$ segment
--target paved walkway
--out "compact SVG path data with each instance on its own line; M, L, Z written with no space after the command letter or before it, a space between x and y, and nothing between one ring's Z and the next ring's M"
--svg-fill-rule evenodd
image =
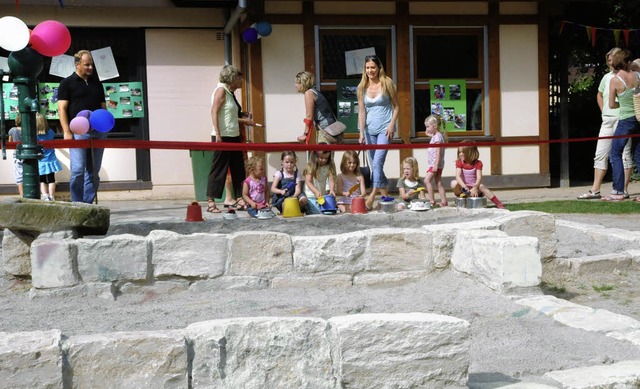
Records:
M171 199L169 200L137 200L100 201L99 205L105 206L111 209L111 217L112 223L120 223L142 221L157 221L171 219L185 219L187 207L194 199ZM567 188L543 188L508 190L495 190L495 194L506 204L512 203L537 202L555 200L576 200L577 196L589 190L590 186L576 186ZM205 219L222 217L219 214L207 214L204 207L207 203L201 202ZM640 193L640 183L632 183L630 190L631 195ZM448 192L449 204L453 203L453 196ZM603 185L603 190L608 193L607 185ZM596 200L583 200L587 201L598 201Z

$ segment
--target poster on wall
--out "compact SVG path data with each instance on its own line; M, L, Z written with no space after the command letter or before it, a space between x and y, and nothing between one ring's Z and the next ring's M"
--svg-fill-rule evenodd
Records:
M337 80L336 86L337 96L337 119L346 125L345 134L358 134L358 111L357 86L360 81L359 79L346 79L342 80Z
M466 107L466 80L446 79L434 80L430 80L430 88L431 114L438 115L443 119L444 125L444 129L449 132L460 131L466 131L467 116Z
M145 116L144 112L143 93L142 82L121 82L117 83L102 83L105 90L105 100L107 105L107 109L113 114L115 119L137 118L141 118ZM57 108L59 83L39 83L38 101L40 109L40 113L50 120L55 120L59 119ZM16 86L12 83L3 83L4 114L5 120L14 120L18 113L18 91Z
M103 83L105 90L105 98L107 105L107 109L113 114L115 118L139 118L144 117L143 91L141 82L122 82L118 83Z

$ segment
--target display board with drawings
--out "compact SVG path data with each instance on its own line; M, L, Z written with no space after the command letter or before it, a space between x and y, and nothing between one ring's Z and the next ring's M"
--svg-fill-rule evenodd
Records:
M141 118L145 116L145 108L142 82L119 82L115 83L102 83L105 90L105 100L107 105L107 109L113 114L115 119ZM59 83L38 83L38 98L40 106L40 111L48 120L55 120L59 119L57 107ZM17 87L12 83L3 83L2 97L4 100L4 116L5 120L14 120L19 112L18 107L18 94Z

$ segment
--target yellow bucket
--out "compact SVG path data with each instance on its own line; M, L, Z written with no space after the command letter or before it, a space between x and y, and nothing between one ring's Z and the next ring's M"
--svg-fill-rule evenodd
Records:
M289 197L284 200L283 207L283 211L282 216L286 218L291 217L299 217L303 215L300 209L300 205L299 201L297 197Z

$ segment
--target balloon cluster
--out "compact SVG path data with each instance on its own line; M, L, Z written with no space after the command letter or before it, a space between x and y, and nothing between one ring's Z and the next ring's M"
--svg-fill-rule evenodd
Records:
M250 44L255 42L262 37L265 37L271 34L272 30L272 27L270 23L265 21L261 21L251 25L249 28L245 29L242 33L242 37L245 42Z
M31 32L22 20L12 16L5 16L0 19L0 47L8 51L19 51L30 45L32 49L45 56L55 57L64 54L69 48L71 44L71 36L69 31L65 25L55 20L48 20L38 23Z
M92 128L99 132L106 133L112 130L115 124L115 119L112 113L105 109L99 109L92 112L89 110L80 111L75 118L70 121L69 126L71 131L76 134L81 135L87 133L91 127Z

